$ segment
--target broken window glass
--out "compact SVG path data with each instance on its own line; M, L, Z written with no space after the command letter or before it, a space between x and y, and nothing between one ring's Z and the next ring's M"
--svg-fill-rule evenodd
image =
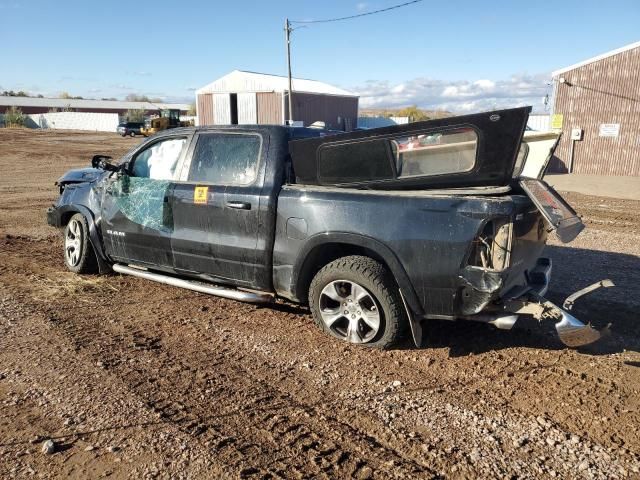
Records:
M147 178L155 180L172 180L183 149L186 143L186 138L173 138L155 143L138 154L133 161L132 176L138 178Z
M111 193L114 199L116 209L123 215L132 222L147 228L168 232L173 229L173 218L171 204L165 201L171 184L170 180L155 180L147 178L138 178L125 175L114 182Z

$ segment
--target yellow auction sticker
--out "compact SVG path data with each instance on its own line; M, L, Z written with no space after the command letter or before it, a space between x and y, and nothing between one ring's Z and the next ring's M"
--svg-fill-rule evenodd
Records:
M194 194L193 198L194 204L207 204L208 200L208 191L209 187L205 186L197 186L199 187L195 187Z

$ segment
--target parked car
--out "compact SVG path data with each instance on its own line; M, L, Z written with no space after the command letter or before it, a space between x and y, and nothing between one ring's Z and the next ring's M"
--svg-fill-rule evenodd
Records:
M123 122L118 125L117 129L117 133L124 137L127 136L135 137L137 135L142 135L142 130L144 127L144 122Z
M183 128L164 131L136 146L117 163L101 155L93 157L92 168L68 171L58 182L61 196L48 211L48 223L64 231L64 258L68 269L76 273L117 272L247 302L269 302L278 297L309 305L314 320L323 331L348 342L384 348L398 342L410 329L416 344L421 342L422 322L436 319L481 321L509 330L521 315L554 320L560 339L571 347L596 341L601 333L573 317L568 310L583 291L571 296L563 309L544 298L551 274L551 260L541 257L549 232L554 231L564 243L573 240L584 227L574 211L542 178L557 138L544 148L529 148L523 138L530 108L519 108L327 136L321 130L280 126L243 126ZM408 138L421 138L414 149L399 148ZM520 176L528 164L528 177ZM611 284L607 281L586 290Z

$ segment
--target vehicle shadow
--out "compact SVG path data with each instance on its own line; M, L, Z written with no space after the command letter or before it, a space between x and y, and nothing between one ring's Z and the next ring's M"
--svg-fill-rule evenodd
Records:
M559 246L547 246L544 253L553 260L552 278L547 298L560 306L569 294L607 277L615 283L616 287L599 290L576 301L572 314L585 323L590 322L595 329L604 330L603 338L593 344L577 349L582 353L593 355L602 355L626 351L640 352L640 324L639 320L640 302L640 257L631 255ZM521 317L511 331L499 330L490 325L466 321L451 322L430 320L423 322L423 335L421 349L449 347L451 357L515 347L555 350L568 348L557 337L553 321L539 322L531 318ZM400 348L412 348L407 344Z

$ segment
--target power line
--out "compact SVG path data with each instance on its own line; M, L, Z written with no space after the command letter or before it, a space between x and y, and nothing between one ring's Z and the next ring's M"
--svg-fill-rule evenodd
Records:
M403 7L423 1L424 0L413 0L404 3L381 9L369 12L354 15L343 17L329 19L317 20L303 21L299 21L291 20L290 23L301 24L306 24L325 23L334 22L357 18L384 12L396 9Z

